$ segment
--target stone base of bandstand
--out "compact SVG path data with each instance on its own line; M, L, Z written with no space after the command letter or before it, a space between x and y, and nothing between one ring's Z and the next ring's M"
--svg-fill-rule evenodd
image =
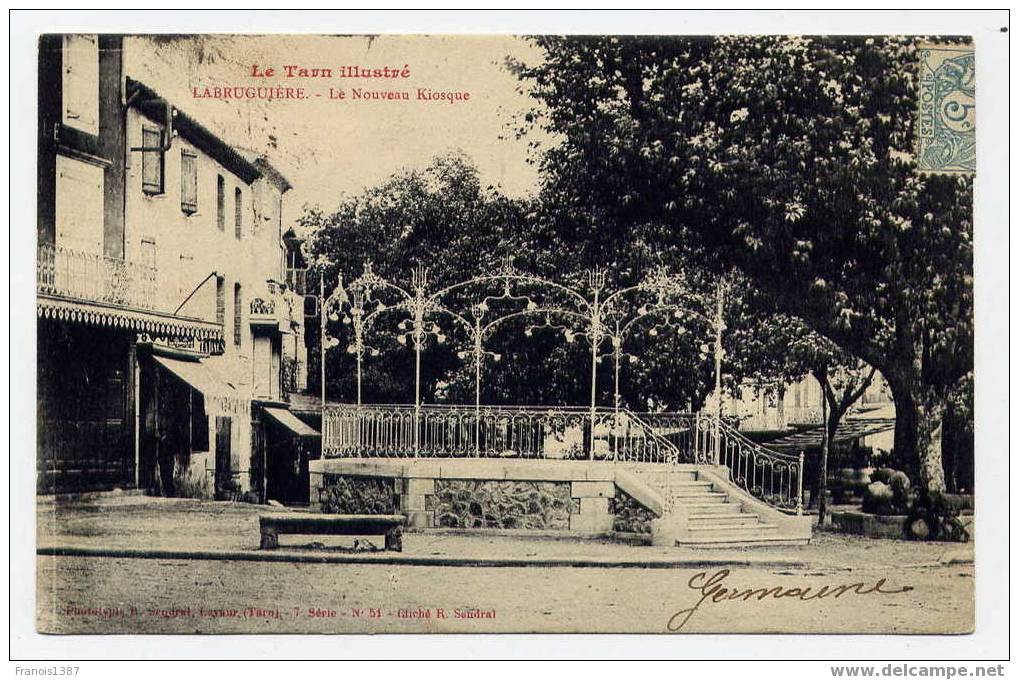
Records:
M558 486L569 484L570 510L567 526L562 526L555 532L581 536L611 535L614 525L613 502L616 492L616 465L604 462L545 460L517 460L473 458L459 459L349 459L334 458L310 461L310 497L313 510L319 509L319 497L327 476L358 478L386 478L394 480L397 510L406 516L408 530L438 528L434 504L428 499L435 496L437 483L446 480L485 482L493 481L520 482L553 482ZM480 527L474 530L484 531L489 529Z

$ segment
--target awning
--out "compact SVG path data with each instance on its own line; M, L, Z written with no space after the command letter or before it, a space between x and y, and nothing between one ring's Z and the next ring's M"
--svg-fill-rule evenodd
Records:
M235 389L220 379L202 361L189 361L160 356L153 356L154 361L172 374L203 395L207 412L211 415L231 415L250 412L250 402L240 396Z
M131 308L105 303L73 299L55 295L46 295L39 293L37 297L37 316L41 318L128 330L149 335L155 338L180 338L193 339L208 346L210 353L222 353L223 330L221 325L204 320L177 316L159 311Z
M307 437L317 437L321 434L312 428L295 416L287 409L271 407L264 407L263 410L269 417L298 436Z
M833 443L853 440L867 436L894 429L895 425L895 418L861 418L846 420L840 423L833 439ZM819 426L792 434L764 443L765 447L777 449L795 449L800 450L812 448L820 448L823 444L823 428Z

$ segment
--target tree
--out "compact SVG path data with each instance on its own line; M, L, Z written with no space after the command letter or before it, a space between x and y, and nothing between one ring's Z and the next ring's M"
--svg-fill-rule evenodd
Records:
M809 375L817 381L822 395L822 441L813 496L818 502L819 523L823 525L826 518L828 462L838 428L845 416L872 383L877 370L842 350L829 339L812 330L800 319L770 312L761 295L746 287L746 280L741 285L731 289L727 313L727 332L726 353L728 360L730 390L736 393L744 384L760 391L796 382Z
M546 53L541 64L510 63L537 103L518 128L519 135L540 124L558 143L542 151L543 199L571 215L564 229L583 229L593 241L613 249L634 241L659 244L663 252L695 255L703 261L739 269L769 300L772 311L794 317L885 375L896 405L896 448L918 460L923 488L935 493L945 487L936 433L950 392L973 364L972 283L972 178L918 174L912 155L917 98L915 38L791 38L752 36L725 38L603 37L539 37L534 40Z
M381 184L344 199L332 213L309 207L300 221L311 233L310 254L325 274L327 294L341 274L347 282L359 275L366 260L373 260L373 269L388 279L406 284L413 265L429 265L430 289L496 270L505 256L512 256L518 269L584 289L587 267L597 265L607 269L609 287L616 288L636 283L659 262L650 244L634 244L612 253L598 249L584 233L566 234L558 225L564 217L555 206L528 199L509 199L493 187L483 187L474 164L459 152L434 159L426 168L402 170ZM585 341L567 343L562 332L535 330L529 337L525 332L540 319L523 318L502 325L486 342L486 349L501 360L487 359L481 396L483 403L569 405L586 404L590 398L590 350ZM694 321L683 334L665 329L659 334L633 332L624 349L639 360L625 363L621 384L624 405L644 410L649 404L676 410L700 405L711 386L711 362L698 354L705 331ZM448 327L452 342L426 349L422 380L425 402L471 403L474 399L474 375L469 361L456 356L469 344L455 326ZM388 327L381 321L371 339L380 354L364 363L364 397L369 402L406 402L413 388L413 356L392 340L392 318ZM328 353L329 395L351 401L354 394L354 356L338 350ZM607 353L603 353L597 384L597 403L611 405L614 386ZM329 332L349 342L349 330L335 322ZM704 287L707 283L692 274L685 279L689 287ZM651 331L650 325L636 330Z
M376 273L407 286L413 266L426 265L431 286L447 284L497 266L503 256L512 253L530 207L527 202L510 199L491 186L482 186L475 166L459 152L435 158L426 168L405 170L355 196L345 197L333 213L309 206L299 221L310 234L310 255L325 281L327 296L342 276L347 283L361 274L365 262L371 260ZM413 357L393 339L396 319L382 319L375 333L369 338L381 355L365 364L365 385L369 401L406 402L413 389ZM438 385L447 381L460 364L451 345L433 346L428 347L422 379L426 401L434 401ZM333 379L327 390L334 397L352 400L354 392L353 356L338 350L328 353L328 376ZM329 331L342 335L344 331L342 324L333 324Z
M841 420L872 383L876 369L836 351L838 358L829 368L821 367L811 372L821 387L824 405L822 423L824 428L822 449L819 464L817 483L818 517L819 525L823 526L826 519L828 462L831 447Z

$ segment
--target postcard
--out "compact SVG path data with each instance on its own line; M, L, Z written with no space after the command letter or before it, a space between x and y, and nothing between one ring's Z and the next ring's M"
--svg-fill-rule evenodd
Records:
M714 633L967 634L975 630L974 203L979 45L968 35L365 35L46 33L38 37L36 316L36 626L47 634Z

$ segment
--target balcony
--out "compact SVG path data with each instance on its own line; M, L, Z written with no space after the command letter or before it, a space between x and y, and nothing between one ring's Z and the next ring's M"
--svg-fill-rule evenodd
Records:
M39 244L37 251L37 310L39 318L85 324L134 332L153 340L168 342L177 347L188 347L207 354L221 354L223 350L223 325L202 319L180 316L158 308L157 269L153 267L97 254L74 250L51 244Z
M275 297L270 296L265 298L257 297L251 300L249 310L250 323L253 325L278 325L278 319L276 314L277 304Z
M290 329L289 307L278 284L271 281L267 283L266 295L252 298L249 305L249 321L252 326L264 326L277 327L285 331Z
M39 244L38 249L37 272L37 294L64 297L105 304L149 310L153 309L156 296L156 268L120 259L74 250L51 244Z

